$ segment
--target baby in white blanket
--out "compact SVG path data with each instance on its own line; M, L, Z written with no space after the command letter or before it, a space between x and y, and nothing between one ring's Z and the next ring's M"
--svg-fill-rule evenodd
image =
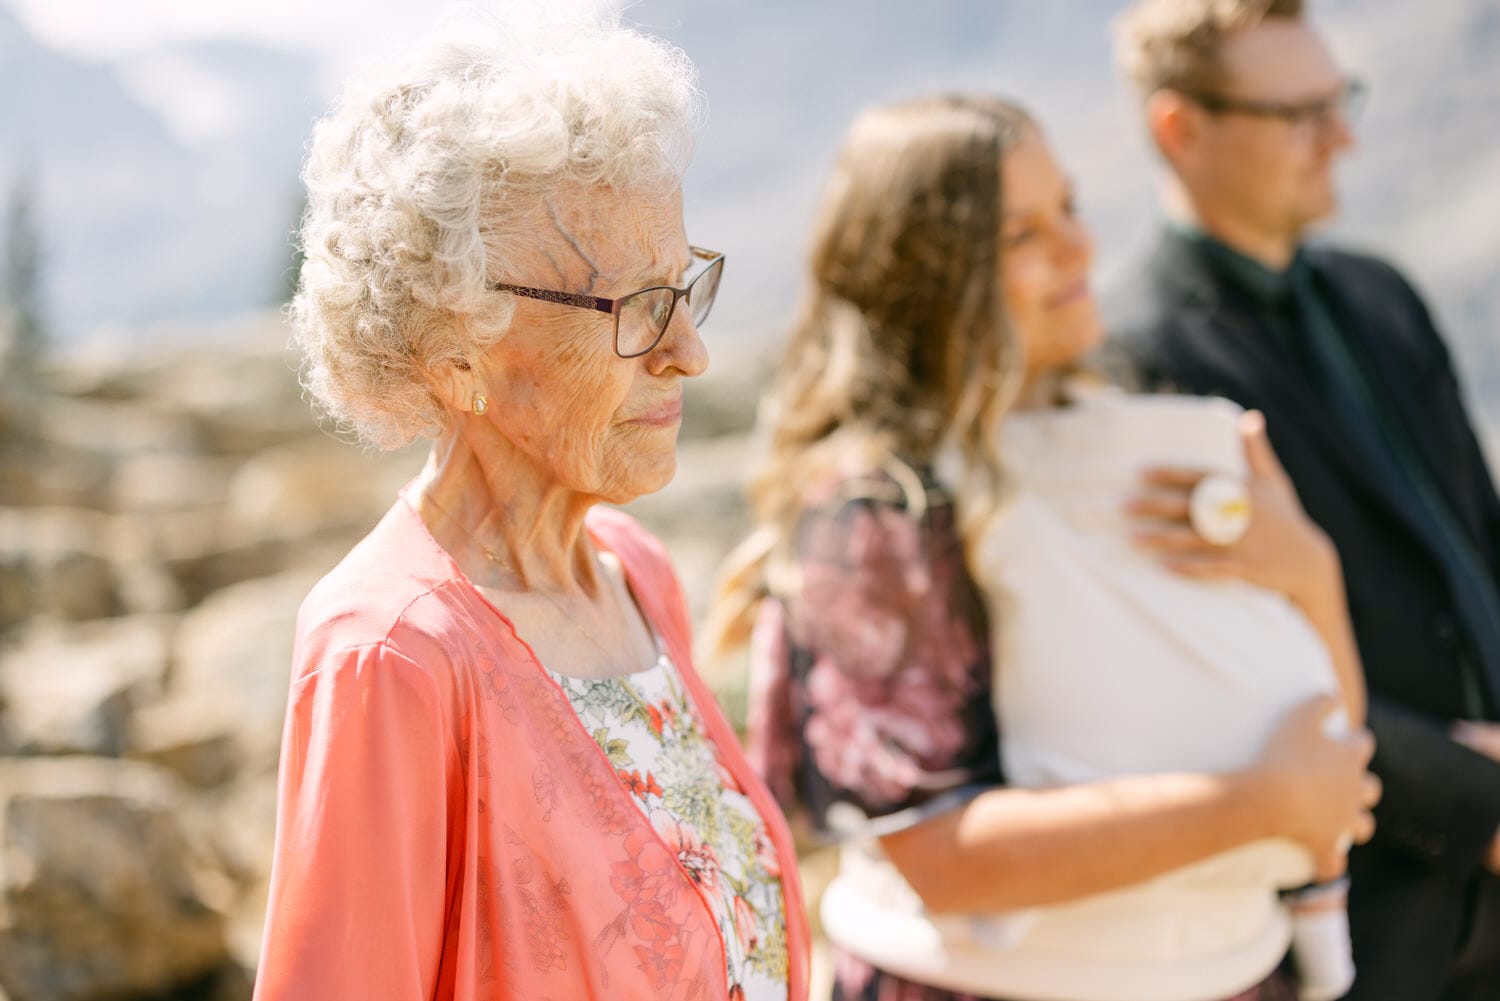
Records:
M1008 783L1032 788L1098 781L1112 776L1173 771L1227 771L1250 765L1285 712L1316 694L1340 690L1329 652L1304 616L1281 595L1243 582L1192 580L1172 573L1132 544L1126 501L1141 491L1141 470L1155 466L1191 467L1243 480L1247 472L1236 406L1222 400L1098 393L1069 408L1014 413L1007 419L1003 445L1018 493L989 529L977 561L997 632L995 695ZM1308 883L1313 878L1313 858L1300 844L1278 840L1258 842L1127 890L997 921L984 932L998 949L1075 954L1080 962L1159 958L1164 963L1236 949L1265 931L1227 921L1227 914L1264 913L1266 927L1280 919L1250 903ZM1353 978L1341 884L1290 896L1292 946L1305 1001L1336 998L1346 992Z

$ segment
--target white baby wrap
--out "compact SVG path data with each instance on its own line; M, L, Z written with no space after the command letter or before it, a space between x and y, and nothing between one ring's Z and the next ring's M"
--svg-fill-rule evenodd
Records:
M1132 547L1122 506L1141 491L1140 472L1154 464L1246 475L1236 407L1226 401L1099 392L1066 409L1019 413L1006 419L1003 450L1019 490L984 538L979 575L997 624L995 693L1007 782L1032 789L1141 773L1226 771L1251 765L1283 714L1312 695L1336 690L1335 676L1326 649L1302 615L1283 596L1240 582L1204 583L1175 576ZM1021 1001L1213 1001L1244 990L1270 974L1287 950L1291 926L1276 890L1305 883L1313 876L1310 853L1292 841L1268 839L1141 884L1065 905L989 917L932 919L871 841L846 849L841 874L825 896L822 919L830 938L891 972L935 985Z

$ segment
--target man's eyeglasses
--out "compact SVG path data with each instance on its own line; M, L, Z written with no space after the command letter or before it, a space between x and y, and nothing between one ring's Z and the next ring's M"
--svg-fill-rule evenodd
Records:
M1337 114L1341 114L1347 123L1354 123L1363 107L1369 89L1360 81L1355 79L1347 79L1337 93L1330 96L1298 102L1276 102L1245 99L1213 94L1184 91L1184 95L1212 114L1237 114L1282 120L1295 129L1325 134Z
M621 358L639 357L653 350L665 335L679 300L686 299L696 326L706 321L717 294L723 269L724 255L697 247L691 247L690 252L697 261L707 262L703 268L685 287L653 286L614 299L492 282L488 288L557 304L593 310L610 315L614 318L614 349Z

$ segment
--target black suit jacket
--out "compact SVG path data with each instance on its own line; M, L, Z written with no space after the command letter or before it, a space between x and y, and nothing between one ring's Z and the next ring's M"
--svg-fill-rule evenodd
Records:
M1500 882L1482 873L1481 858L1500 825L1500 765L1451 741L1446 730L1464 712L1459 657L1468 640L1445 577L1403 492L1390 486L1346 433L1291 345L1269 328L1262 303L1225 278L1194 242L1169 229L1105 300L1112 351L1147 388L1223 396L1266 414L1268 435L1309 514L1332 538L1342 561L1352 618L1371 695L1370 726L1378 740L1374 769L1385 783L1374 842L1353 852L1351 909L1359 979L1351 998L1412 1001L1446 998L1500 999L1500 927L1478 927L1500 903ZM1485 565L1500 580L1500 503L1465 410L1446 349L1418 295L1393 268L1373 258L1324 249L1306 253L1381 402L1403 422ZM1500 704L1500 678L1487 678L1490 706ZM1476 964L1492 963L1484 974L1463 973ZM1478 975L1483 985L1459 984Z

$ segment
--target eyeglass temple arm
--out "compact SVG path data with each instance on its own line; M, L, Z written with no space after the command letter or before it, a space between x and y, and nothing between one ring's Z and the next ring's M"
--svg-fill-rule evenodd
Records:
M489 287L496 291L504 291L530 298L550 302L595 310L607 314L615 314L618 300L503 283L492 283Z

